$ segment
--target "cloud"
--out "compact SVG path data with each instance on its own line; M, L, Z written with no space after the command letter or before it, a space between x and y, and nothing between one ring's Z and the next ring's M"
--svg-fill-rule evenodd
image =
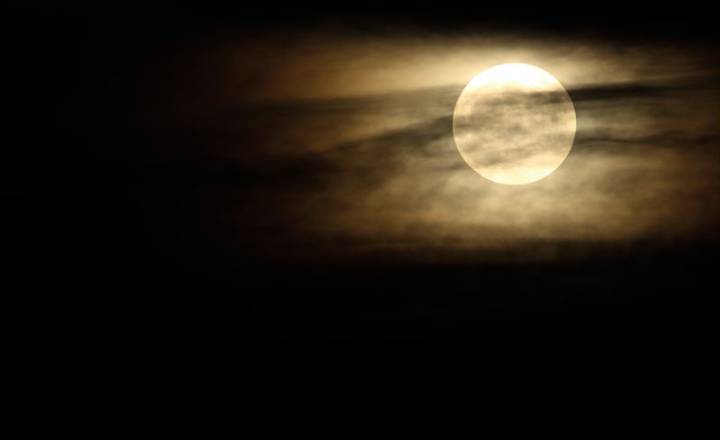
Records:
M327 253L346 256L392 249L410 253L430 249L436 256L471 250L482 253L540 242L606 243L653 242L719 238L716 226L720 220L720 155L720 75L707 60L708 48L662 45L619 48L594 41L571 43L549 39L538 42L512 38L430 37L364 38L353 36L334 40L322 37L290 39L285 52L280 41L229 44L206 56L212 66L225 67L218 84L207 89L186 114L149 120L169 137L190 137L202 144L203 152L221 164L197 190L197 201L213 196L223 208L218 236L249 252L272 255ZM539 65L557 76L566 87L577 112L577 131L572 151L561 167L548 177L527 186L506 186L487 181L470 169L459 154L452 137L452 110L467 80L488 64L518 60ZM555 96L543 92L530 100L538 105L556 101ZM238 62L232 55L238 52L246 56ZM248 48L260 58L248 57ZM257 75L261 66L268 75Z

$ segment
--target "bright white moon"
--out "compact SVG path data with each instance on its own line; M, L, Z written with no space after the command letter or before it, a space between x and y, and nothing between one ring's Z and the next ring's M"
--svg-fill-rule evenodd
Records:
M513 63L494 66L475 76L463 90L456 104L453 116L453 129L455 142L462 157L477 173L492 181L503 184L515 185L531 183L546 177L558 168L570 152L576 131L576 118L574 106L567 92L557 79L547 72L537 67L526 64Z

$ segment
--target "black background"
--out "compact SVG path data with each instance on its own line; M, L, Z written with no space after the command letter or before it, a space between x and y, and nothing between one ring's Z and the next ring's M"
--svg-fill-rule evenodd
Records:
M373 2L242 6L237 2L157 3L141 6L125 2L55 6L16 4L6 18L12 44L6 65L12 79L6 83L6 106L10 111L1 178L7 284L28 331L69 330L81 338L99 342L132 340L144 346L198 344L212 347L239 341L263 344L279 341L459 341L482 344L563 339L581 343L600 341L623 344L703 344L709 337L715 314L709 299L716 290L717 243L698 241L655 252L603 252L590 260L559 264L434 264L394 261L277 263L257 260L243 255L206 252L181 247L177 237L188 217L182 201L198 182L211 177L188 165L136 162L128 152L134 141L107 121L114 104L107 80L117 69L131 69L147 46L186 47L197 37L221 29L252 33L315 28L329 22L373 30L395 22L448 33L481 27L543 31L570 37L592 33L622 44L623 39L716 43L717 15L707 7L685 2L671 6L636 2L581 2L489 4L485 2Z

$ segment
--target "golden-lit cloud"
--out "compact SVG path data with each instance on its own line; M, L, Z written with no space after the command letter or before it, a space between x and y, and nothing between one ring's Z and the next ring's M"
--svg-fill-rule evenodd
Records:
M621 46L589 37L570 41L532 35L425 35L411 31L369 35L339 32L248 38L222 36L221 43L184 54L171 78L164 81L146 80L143 92L167 98L174 111L165 111L162 101L143 115L143 122L170 136L202 137L202 150L190 154L228 163L224 188L198 188L229 200L220 239L267 254L327 252L346 255L385 250L424 250L440 257L458 251L488 252L536 242L625 243L717 238L720 174L717 151L720 146L720 74L707 59L708 48L657 43L627 43ZM502 63L529 63L552 73L566 88L577 112L577 129L573 149L560 168L543 180L524 186L503 186L479 177L460 157L452 136L452 110L466 82L484 69ZM232 230L235 223L244 230Z

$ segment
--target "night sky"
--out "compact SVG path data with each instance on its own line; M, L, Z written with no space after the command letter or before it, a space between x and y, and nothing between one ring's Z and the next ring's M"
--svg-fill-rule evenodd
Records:
M673 8L626 2L524 5L364 2L350 5L240 6L239 2L155 3L153 7L106 2L62 7L17 5L9 27L14 37L9 92L12 114L2 176L4 238L14 263L6 267L32 305L29 314L50 315L81 332L160 339L171 345L196 336L211 344L335 341L460 341L476 344L555 338L653 342L706 340L714 319L709 299L717 289L716 267L720 250L720 57L716 15L685 1ZM539 65L562 81L576 108L577 130L572 151L561 167L544 180L522 187L503 186L481 178L462 160L452 140L452 113L459 94L470 79L485 68L510 61Z

